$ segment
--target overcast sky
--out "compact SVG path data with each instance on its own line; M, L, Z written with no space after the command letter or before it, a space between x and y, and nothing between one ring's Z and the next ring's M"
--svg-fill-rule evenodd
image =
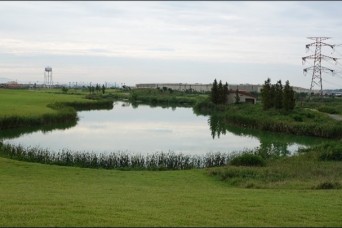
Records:
M83 1L71 2L67 1L57 2L6 2L0 1L0 78L7 78L24 82L43 82L44 66L53 67L53 81L57 83L80 82L107 82L131 85L138 83L167 82L174 83L212 83L215 78L231 84L244 83L261 84L269 77L274 83L279 79L283 81L289 80L291 85L309 88L311 80L310 72L305 77L302 72L303 68L312 65L312 60L302 66L302 57L311 54L313 50L306 52L305 44L310 43L309 36L325 36L332 37L327 43L342 44L342 2L307 2L283 1L279 2L229 1L151 1L123 2L115 1L95 2ZM323 74L323 88L342 88L342 60L337 64L322 62L325 66L336 69L339 75ZM342 45L334 52L325 46L324 50L325 54L342 58Z

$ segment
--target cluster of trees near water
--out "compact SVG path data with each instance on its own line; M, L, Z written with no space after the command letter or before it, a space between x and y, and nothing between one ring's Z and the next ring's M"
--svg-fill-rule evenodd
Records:
M216 78L213 83L213 85L211 91L211 101L215 104L225 104L227 101L228 90L228 86L227 81L223 86L221 79L218 84Z
M281 109L285 109L286 111L293 110L295 106L295 96L293 88L290 85L288 79L286 82L285 86L283 87L281 80L277 81L277 83L275 84L271 84L271 81L269 77L265 82L261 90L261 95L263 107L264 111L265 110L272 108Z

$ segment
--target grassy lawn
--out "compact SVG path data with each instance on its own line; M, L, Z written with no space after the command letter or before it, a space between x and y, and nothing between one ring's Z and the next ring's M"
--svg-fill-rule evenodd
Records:
M325 190L265 189L249 189L233 187L206 174L206 170L170 171L126 171L87 169L46 165L23 162L0 158L0 200L1 204L0 215L0 226L340 226L342 222L342 190Z
M56 102L71 102L73 101L84 102L88 101L83 96L77 95L73 95L50 93L45 92L47 91L31 90L18 90L0 89L0 117L11 116L20 116L18 117L34 116L32 117L40 116L47 113L55 113L56 111L46 106Z

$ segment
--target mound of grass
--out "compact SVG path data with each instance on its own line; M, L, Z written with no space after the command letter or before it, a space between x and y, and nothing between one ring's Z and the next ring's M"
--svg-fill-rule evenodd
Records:
M239 166L265 166L266 162L265 161L261 156L250 153L243 153L243 154L238 156L234 158L230 161L230 165Z

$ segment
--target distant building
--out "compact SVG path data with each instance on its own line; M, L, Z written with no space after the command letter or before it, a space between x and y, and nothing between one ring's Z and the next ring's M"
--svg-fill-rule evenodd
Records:
M22 86L15 81L9 81L11 82L7 82L6 85L7 88L19 88Z
M239 97L239 102L242 103L247 103L256 104L256 97L255 97L251 94L245 91L240 91L239 89L238 93ZM228 96L227 103L230 104L235 103L236 101L236 91L234 90L230 90Z
M197 83L193 84L183 83L147 83L143 84L136 84L136 88L162 88L164 87L179 91L185 91L190 90L198 92L210 92L212 87L212 84L201 84ZM256 93L260 93L263 85L245 84L228 84L228 89L230 90L234 90L238 88L239 90L251 93L252 92ZM311 90L299 87L294 87L293 85L293 90L298 93L309 93L310 91Z
M212 84L201 84L197 83L193 84L183 83L148 83L144 84L136 84L136 88L162 88L164 87L179 91L185 91L190 90L198 92L210 92L212 87ZM253 92L259 92L262 87L261 85L239 84L241 85L232 84L228 84L228 89L234 89L238 87L240 89L244 91Z
M136 84L136 88L152 88L156 89L157 88L161 88L165 87L169 89L180 91L185 91L190 90L198 92L207 92L211 91L212 85L213 84L201 84L195 83L197 84L179 83L151 83L149 84Z

